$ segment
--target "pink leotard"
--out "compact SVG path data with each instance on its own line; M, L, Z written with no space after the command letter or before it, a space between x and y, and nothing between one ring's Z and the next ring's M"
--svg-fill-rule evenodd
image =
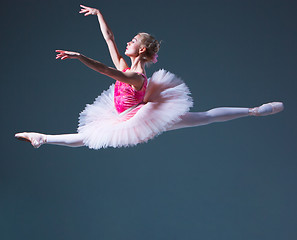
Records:
M143 102L144 97L147 85L147 79L145 75L140 73L145 79L142 87L140 90L136 90L130 85L126 83L118 81L116 81L114 91L114 101L115 107L118 113L121 113L133 106L137 105ZM123 70L124 73L126 71L130 68L126 68L128 69Z

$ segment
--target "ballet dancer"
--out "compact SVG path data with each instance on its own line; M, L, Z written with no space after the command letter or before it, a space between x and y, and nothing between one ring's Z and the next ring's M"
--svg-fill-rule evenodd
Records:
M125 55L130 57L131 63L130 68L120 53L116 45L113 34L100 11L94 8L81 5L81 12L84 16L93 15L97 16L102 34L106 42L113 62L116 68L109 67L99 62L89 58L80 53L71 51L57 50L56 59L77 59L90 68L115 80L115 84L111 85L109 89L96 98L93 104L88 105L80 114L77 133L69 134L52 135L30 132L16 133L15 137L20 140L29 141L36 149L45 144L50 144L74 147L86 146L92 149L98 149L108 147L114 147L133 146L139 143L145 142L163 132L176 129L199 126L217 122L221 122L249 116L266 116L283 111L283 102L273 102L264 104L258 107L250 108L223 107L215 108L205 112L189 112L192 102L189 89L181 79L169 72L162 70L156 71L148 81L144 67L151 63L156 63L160 44L154 37L147 33L138 33L127 45Z

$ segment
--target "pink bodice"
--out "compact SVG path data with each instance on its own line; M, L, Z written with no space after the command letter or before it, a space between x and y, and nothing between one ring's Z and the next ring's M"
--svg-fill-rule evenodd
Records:
M141 90L137 91L130 85L126 83L118 81L116 81L114 91L114 101L115 107L118 113L121 113L126 110L133 106L134 106L143 102L144 97L147 85L147 80L146 75L142 74L145 79L142 86ZM128 69L125 69L124 72Z

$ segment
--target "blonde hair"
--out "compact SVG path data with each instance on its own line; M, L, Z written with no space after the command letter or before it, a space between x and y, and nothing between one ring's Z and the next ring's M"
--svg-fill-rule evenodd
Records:
M141 43L146 49L143 58L147 63L154 62L155 59L156 61L157 54L160 48L160 43L151 35L147 33L141 32L136 35L139 35L141 38Z

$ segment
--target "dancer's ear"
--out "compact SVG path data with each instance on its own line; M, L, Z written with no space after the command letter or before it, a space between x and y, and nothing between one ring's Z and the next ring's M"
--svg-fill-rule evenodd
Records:
M145 52L146 50L146 48L144 47L140 47L139 52L139 54L141 54Z

